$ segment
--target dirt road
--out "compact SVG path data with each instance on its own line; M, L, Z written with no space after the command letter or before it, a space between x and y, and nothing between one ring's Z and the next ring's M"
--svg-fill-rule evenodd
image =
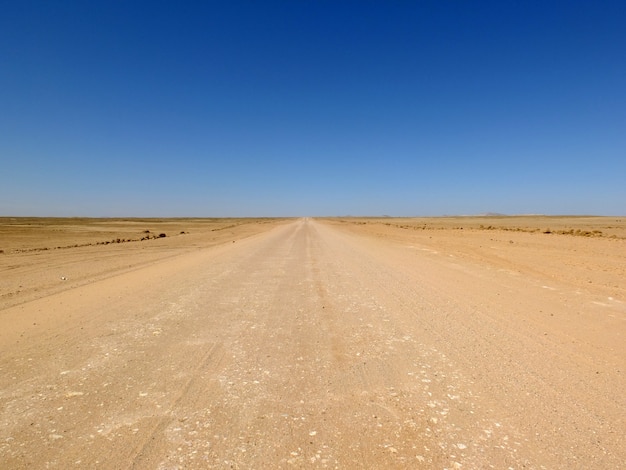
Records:
M148 265L0 310L0 468L135 468L139 469L206 468L622 468L626 459L626 299L608 295L605 289L545 275L539 263L531 271L490 261L471 252L442 251L407 234L386 237L351 226L301 219L243 239L181 254ZM607 246L624 257L622 240ZM623 293L623 276L616 274L614 288Z

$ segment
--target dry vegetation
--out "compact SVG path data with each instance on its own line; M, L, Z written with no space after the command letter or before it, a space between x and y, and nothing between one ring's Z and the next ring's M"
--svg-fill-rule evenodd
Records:
M393 218L389 217L371 218L347 217L336 219L341 222L361 225L370 224L378 224L405 229L420 230L485 230L506 231L591 237L598 237L626 239L626 217L570 216L473 216L471 217L444 217L422 218Z
M132 242L138 242L174 236L212 232L234 228L243 224L256 223L274 219L254 219L250 218L230 219L183 218L165 219L146 218L128 219L104 218L30 218L0 217L0 253L20 253Z

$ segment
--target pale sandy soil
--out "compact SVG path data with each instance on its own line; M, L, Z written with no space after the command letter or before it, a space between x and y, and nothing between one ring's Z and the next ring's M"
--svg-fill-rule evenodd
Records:
M626 271L625 221L619 218L351 219L324 220L200 221L101 221L42 221L35 229L15 226L39 223L2 219L0 223L0 359L0 468L564 468L622 468L626 458ZM143 230L168 233L168 237L143 241L40 250L140 235Z
M0 307L6 307L105 278L124 271L131 270L190 251L196 251L219 244L230 242L264 231L267 224L281 223L280 219L90 219L68 218L18 218L0 217Z

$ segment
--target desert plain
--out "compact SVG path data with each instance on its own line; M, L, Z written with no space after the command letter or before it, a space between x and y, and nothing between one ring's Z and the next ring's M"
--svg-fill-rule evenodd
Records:
M186 469L191 468L379 468L520 469L625 468L626 448L626 217L493 216L422 218L180 219L80 219L0 218L0 468Z

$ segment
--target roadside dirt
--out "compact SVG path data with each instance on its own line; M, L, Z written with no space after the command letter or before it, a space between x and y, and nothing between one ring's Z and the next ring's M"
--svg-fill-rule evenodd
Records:
M283 223L284 219L95 219L69 218L15 218L5 217L0 219L0 308L4 308L89 283L191 251L196 251L219 244L228 243L266 230L268 226Z
M625 289L626 241L618 237L583 236L479 227L414 229L415 221L303 220L243 224L224 231L130 243L41 252L32 261L33 251L0 255L0 285L13 286L16 272L22 283L31 282L32 290L0 299L0 468L557 468L620 468L626 459L626 377L626 293ZM57 280L70 267L83 276L73 285ZM169 243L149 252L147 243ZM104 261L99 255L119 249ZM32 268L7 268L8 262Z

